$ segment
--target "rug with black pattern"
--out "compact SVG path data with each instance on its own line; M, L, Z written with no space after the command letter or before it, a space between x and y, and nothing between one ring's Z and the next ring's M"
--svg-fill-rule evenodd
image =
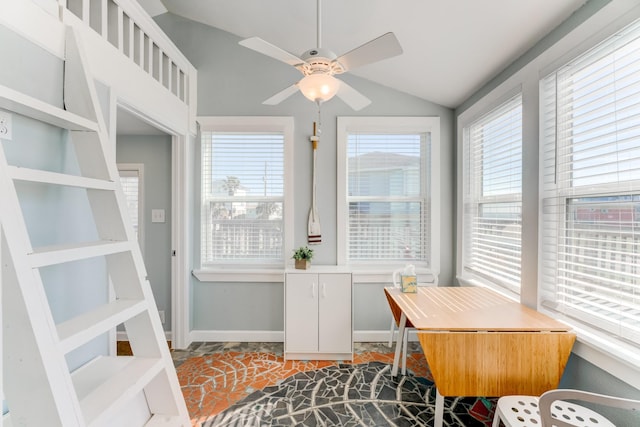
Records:
M379 361L360 364L343 364L295 374L283 380L278 384L254 392L202 424L202 427L324 426L432 426L435 410L435 385L427 379L410 375L391 378L391 365ZM445 399L444 426L490 426L496 400L485 398L454 397Z

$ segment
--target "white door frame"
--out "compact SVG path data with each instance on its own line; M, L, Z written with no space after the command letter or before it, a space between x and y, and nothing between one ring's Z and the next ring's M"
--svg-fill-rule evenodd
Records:
M189 208L191 204L189 188L190 184L189 175L190 166L189 161L189 149L190 135L168 127L141 112L120 99L111 90L110 117L116 118L118 108L122 109L172 137L171 203L171 316L171 339L173 348L184 349L191 344L189 330L189 295L190 271L189 264L190 256L189 233L190 227ZM110 130L115 148L117 123L115 119L110 121ZM185 129L189 129L188 123L185 123Z

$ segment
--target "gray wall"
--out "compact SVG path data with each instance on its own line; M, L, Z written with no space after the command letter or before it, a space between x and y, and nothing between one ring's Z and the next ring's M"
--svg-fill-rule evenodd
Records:
M317 106L298 93L276 106L262 106L262 101L300 79L300 73L291 67L238 45L240 38L223 31L169 14L156 17L157 22L198 70L198 115L221 116L293 116L295 121L294 176L294 247L306 244L308 208L310 204L311 175L310 170L311 146L308 142L313 122L318 120ZM373 100L372 104L356 113L336 97L322 106L322 134L317 156L321 179L318 184L318 204L321 208L323 244L314 248L314 265L336 265L336 116L439 116L441 120L441 200L436 203L441 212L441 283L451 283L453 279L452 211L454 162L453 155L453 112L449 109L347 74L339 77ZM193 329L216 330L258 330L283 331L283 284L203 283L193 279ZM389 314L380 285L357 284L355 290L355 326L357 330L384 330L388 328ZM197 146L195 164L199 166L199 146ZM197 240L194 259L200 259ZM199 207L195 206L194 213L199 218ZM201 182L198 173L194 182Z
M144 233L144 259L147 272L158 310L164 310L165 314L164 330L170 330L171 326L171 189L171 157L172 149L170 136L149 136L117 135L116 159L117 163L140 163L144 165L143 179ZM151 209L165 209L165 223L151 223Z

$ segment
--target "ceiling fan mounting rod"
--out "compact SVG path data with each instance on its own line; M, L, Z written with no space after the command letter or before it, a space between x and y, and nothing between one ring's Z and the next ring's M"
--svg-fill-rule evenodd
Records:
M322 47L321 44L321 0L317 0L317 49L319 49Z

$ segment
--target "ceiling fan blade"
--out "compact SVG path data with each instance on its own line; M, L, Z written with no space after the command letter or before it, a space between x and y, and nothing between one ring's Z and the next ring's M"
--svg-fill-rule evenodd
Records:
M371 101L359 92L344 82L340 80L340 86L336 95L341 99L353 109L357 111L369 105Z
M279 92L263 102L263 104L268 105L276 105L283 101L298 91L298 87L297 83L290 86Z
M333 60L340 63L345 71L395 56L400 55L403 51L395 35L391 31L358 47Z
M264 40L257 37L252 37L240 41L239 44L243 46L293 66L304 64L303 60L288 52Z

